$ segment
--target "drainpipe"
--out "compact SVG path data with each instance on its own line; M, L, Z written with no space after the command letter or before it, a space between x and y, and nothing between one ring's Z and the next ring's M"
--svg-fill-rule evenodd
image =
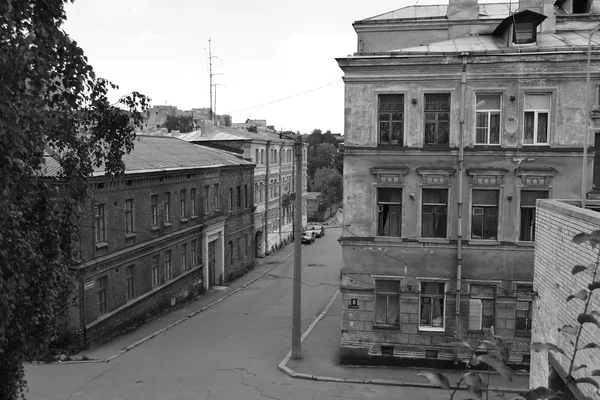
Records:
M455 337L460 338L460 311L461 291L462 269L462 235L463 221L462 217L463 209L463 189L464 149L465 113L466 91L466 73L467 61L469 54L468 52L462 52L461 96L460 119L459 144L458 161L458 189L457 212L457 259L456 282L456 300L455 323ZM457 346L456 351L456 361L459 361L459 352Z
M265 177L266 175L265 182L265 207L264 222L263 227L264 225L264 257L266 257L268 249L268 234L269 234L268 230L269 222L268 218L269 204L269 191L270 193L269 181L270 173L269 175L270 161L270 152L271 142L267 140L266 153L266 165L265 163L266 170Z
M278 190L278 200L279 206L278 214L279 216L278 221L279 243L281 245L283 241L282 236L282 216L283 212L282 207L282 176L281 172L282 168L282 156L284 152L284 144L283 140L279 147L279 155L277 160L279 168L279 181L277 186Z
M584 121L585 121L583 145L582 172L581 202L581 208L585 209L586 205L587 185L588 167L587 169L588 159L587 155L588 151L589 129L590 122L589 119L589 94L590 78L591 70L590 72L591 56L591 44L592 36L600 29L600 25L593 29L589 34L587 56L587 68L585 92L585 98Z

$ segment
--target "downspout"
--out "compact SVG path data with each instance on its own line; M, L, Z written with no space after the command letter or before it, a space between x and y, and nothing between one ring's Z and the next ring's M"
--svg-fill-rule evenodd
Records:
M462 237L463 221L462 217L463 211L463 189L464 149L465 113L466 91L466 73L467 61L469 54L468 52L462 52L461 96L460 119L459 141L458 164L458 189L457 212L457 259L456 280L455 337L460 339L460 312L461 292L462 270ZM458 347L456 347L455 362L459 362L460 358Z
M268 230L269 222L268 218L269 204L269 191L270 193L269 181L270 173L269 175L270 161L270 155L269 151L271 146L271 142L267 140L266 153L266 162L265 166L266 170L265 175L265 204L264 225L263 223L264 229L264 249L263 256L266 257L268 249L268 237L269 233Z
M279 216L278 221L279 243L281 246L283 242L282 235L282 217L283 212L282 207L283 207L282 200L282 173L281 175L282 167L282 156L284 152L284 144L283 140L279 147L279 153L277 162L279 167L279 180L277 188L278 188L278 201L279 205L278 216Z

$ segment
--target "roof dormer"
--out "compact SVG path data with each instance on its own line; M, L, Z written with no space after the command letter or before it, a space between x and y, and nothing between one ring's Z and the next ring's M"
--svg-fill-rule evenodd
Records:
M511 47L515 45L536 44L538 27L547 17L544 15L528 10L517 12L504 19L493 32L494 35L501 36L506 40L507 46Z

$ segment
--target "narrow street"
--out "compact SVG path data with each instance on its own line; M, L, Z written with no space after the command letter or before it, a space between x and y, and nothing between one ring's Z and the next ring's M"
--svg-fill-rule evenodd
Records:
M26 375L30 389L27 398L31 400L86 399L208 399L213 400L260 399L387 399L448 398L448 393L442 390L319 382L291 378L277 370L277 365L290 350L291 336L293 255L261 279L206 311L180 324L107 363L26 365ZM327 229L327 234L310 245L302 245L303 273L302 297L303 332L326 305L337 290L341 260L341 248L337 242L341 228Z

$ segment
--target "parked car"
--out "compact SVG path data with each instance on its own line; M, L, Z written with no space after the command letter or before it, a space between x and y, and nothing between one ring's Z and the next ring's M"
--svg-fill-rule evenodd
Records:
M301 243L304 243L309 244L313 243L315 239L315 235L310 231L303 231L301 237Z
M314 232L316 237L319 238L320 238L325 235L325 230L323 226L321 225L315 225L311 227L310 230Z

